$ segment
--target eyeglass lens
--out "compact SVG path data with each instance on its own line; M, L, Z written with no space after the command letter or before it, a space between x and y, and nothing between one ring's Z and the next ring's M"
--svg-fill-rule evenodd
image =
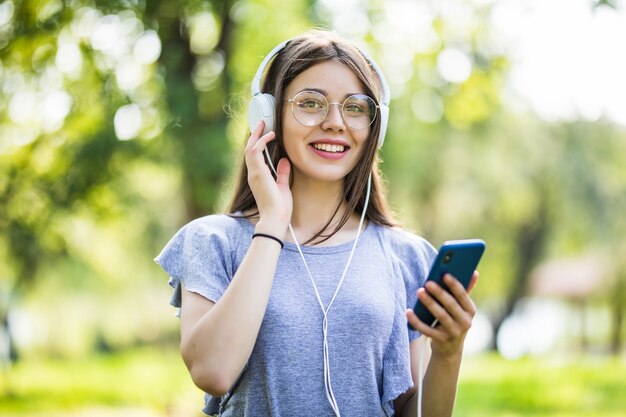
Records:
M314 126L320 124L326 117L329 111L329 104L325 96L319 92L306 90L298 93L291 101L293 114L297 121L306 126ZM375 118L377 113L377 108L376 104L372 98L363 94L357 94L349 96L340 106L342 117L345 123L350 127L356 129L362 129L371 125Z

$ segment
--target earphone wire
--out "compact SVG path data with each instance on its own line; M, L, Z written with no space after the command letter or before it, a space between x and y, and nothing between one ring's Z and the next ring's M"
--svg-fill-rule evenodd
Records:
M422 417L422 409L423 387L423 379L424 357L425 351L429 341L429 338L426 336L421 336L425 338L424 339L419 347L418 364L418 373L419 383L417 389L417 417Z
M423 389L424 359L425 355L425 351L428 346L430 342L430 337L422 335L423 341L419 347L418 362L418 375L419 383L417 389L417 417L422 417L422 407ZM434 327L439 323L436 318L430 327Z
M322 311L323 317L323 345L324 367L324 380L326 395L329 402L336 416L337 417L341 416L335 396L332 389L330 369L328 334L328 313L335 300L344 280L351 262L361 233L362 227L367 210L369 202L371 187L371 171L368 177L366 195L363 210L358 225L357 234L352 246L347 262L335 291L327 307L324 307L316 285L290 221L288 228L295 243L304 265L311 282L319 305ZM270 157L267 147L265 149L265 155L272 171L277 177L277 173Z

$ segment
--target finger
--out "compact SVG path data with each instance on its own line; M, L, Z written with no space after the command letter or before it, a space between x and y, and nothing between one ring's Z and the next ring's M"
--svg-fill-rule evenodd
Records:
M432 327L420 320L413 310L410 308L406 310L406 315L408 323L417 331L423 335L431 338L435 340L441 340L446 335L442 331L437 329L436 327Z
M437 327L431 327L423 323L419 327L419 331L435 340L442 343L446 343L461 339L471 325L472 318L468 313L464 312L454 298L439 286L437 286L437 290L446 293L445 297L452 301L452 306L443 306L428 292L431 290L422 289L418 290L418 296L421 303L426 306L433 316L437 319L438 323Z
M415 313L413 309L407 308L406 311L406 315L408 323L412 326L412 328L418 331L423 334L424 334L423 330L429 327L430 327L423 322L419 318Z
M264 135L259 138L253 144L254 138L254 134L250 136L249 143L245 151L245 156L247 165L249 170L252 169L251 162L253 161L254 166L259 167L265 165L264 158L262 154L268 142L269 142L275 138L275 133L271 131L265 135Z
M271 131L266 134L260 137L253 146L253 149L263 151L267 144L274 139L275 139L275 131Z
M250 135L246 144L246 148L253 146L253 145L260 137L261 136L264 129L264 122L261 120L252 131Z
M460 307L453 297L437 284L433 282L428 282L425 288L418 290L418 297L420 301L443 326L450 327L454 326L454 321L452 312L450 311L455 309L460 310ZM454 314L460 314L458 311Z
M277 182L279 186L284 186L289 187L289 179L291 168L291 164L287 158L281 158L278 163L277 170Z
M479 275L478 271L474 271L474 273L472 277L468 286L467 292L470 293L478 281Z
M469 313L473 317L476 312L476 308L468 293L460 282L450 274L446 274L444 277L444 282L454 297L456 302L463 310L465 312ZM457 319L462 319L462 312L457 311L454 315ZM471 280L474 280L474 276L477 276L476 272ZM453 308L453 304L451 302L450 306Z

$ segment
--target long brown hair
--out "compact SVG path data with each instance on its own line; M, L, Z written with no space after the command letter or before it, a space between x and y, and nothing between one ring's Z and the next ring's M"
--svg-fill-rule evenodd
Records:
M352 70L363 85L366 93L372 97L379 97L379 80L366 59L356 47L332 32L320 30L314 30L291 40L276 56L269 68L261 91L272 94L276 98L275 117L275 131L276 139L266 145L274 166L283 157L288 157L284 148L282 134L282 125L284 92L291 81L302 72L316 64L330 60L335 60L345 65ZM368 220L384 226L392 226L396 225L387 203L384 186L378 168L377 140L380 127L380 112L371 127L362 156L352 171L346 175L344 185L344 197L348 207L333 230L326 232L339 210L342 202L337 205L334 213L321 230L305 243L320 243L328 239L343 227L353 212L362 214L365 202L368 176L372 175L371 192L366 214ZM247 181L247 168L244 161L241 166L235 193L229 207L230 215L252 209L256 209L256 203ZM254 217L258 215L258 210L242 217Z

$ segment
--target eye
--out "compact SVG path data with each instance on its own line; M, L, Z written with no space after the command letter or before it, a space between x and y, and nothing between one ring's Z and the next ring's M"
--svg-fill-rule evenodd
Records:
M325 103L318 99L312 98L306 98L299 100L295 103L298 108L303 111L310 112L322 112L325 107Z
M356 94L347 98L343 106L343 113L345 117L356 118L360 119L367 117L372 121L376 113L376 104L372 98L363 94Z
M347 103L344 107L344 111L350 114L357 114L362 113L366 111L365 107L361 104L356 103L352 102L353 103Z

